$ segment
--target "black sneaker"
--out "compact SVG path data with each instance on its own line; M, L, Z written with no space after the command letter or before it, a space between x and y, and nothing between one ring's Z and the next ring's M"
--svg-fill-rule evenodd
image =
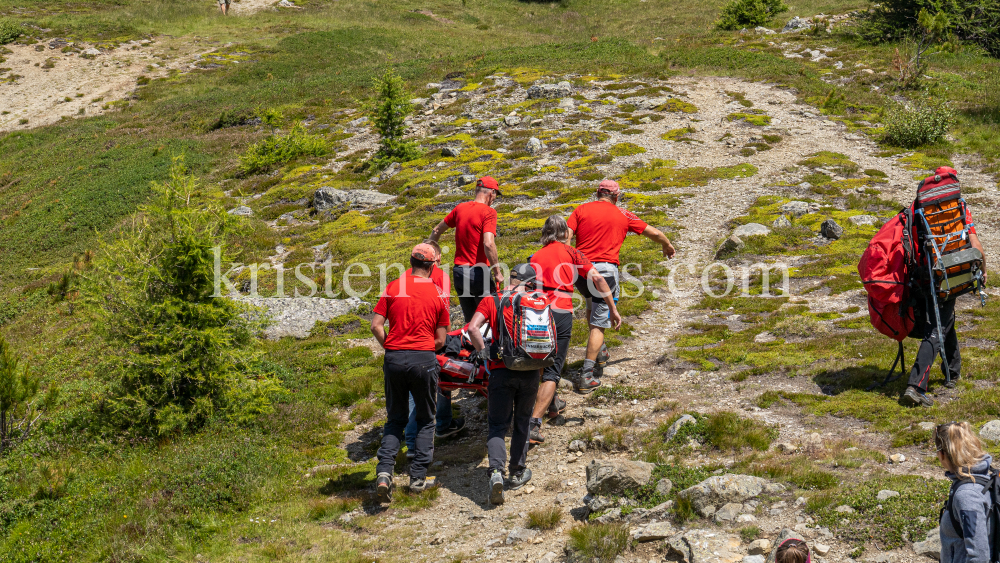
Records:
M535 423L529 423L529 444L539 444L544 443L545 439L541 433L541 424Z
M378 503L383 504L391 503L394 486L392 479L391 474L387 473L378 473L376 480L376 499Z
M924 393L921 393L915 386L908 386L901 399L904 404L910 406L921 406L930 407L934 405L934 401Z
M532 476L531 470L527 468L516 474L512 474L509 480L511 490L518 490L529 482Z
M504 504L503 485L503 476L501 472L497 470L492 470L490 473L489 488L489 503L495 505L500 505Z
M435 438L441 439L448 438L457 434L463 430L466 424L464 417L460 417L453 419L449 427L443 431L435 430Z
M588 370L581 370L579 377L574 383L576 392L582 394L588 394L600 387L602 384L600 380L594 376L594 369Z
M559 399L558 396L555 396L549 406L546 415L550 418L554 418L560 415L567 407L567 403L563 400Z

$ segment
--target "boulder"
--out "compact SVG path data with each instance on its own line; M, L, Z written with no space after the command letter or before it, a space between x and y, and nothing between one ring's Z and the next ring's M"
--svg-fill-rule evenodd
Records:
M633 538L640 543L645 542L663 540L676 534L676 531L669 522L655 522L641 528L634 533Z
M786 454L790 454L795 452L799 449L796 445L789 442L783 442L776 445L776 449L782 453Z
M446 157L458 157L461 152L461 148L455 147L444 147L442 150L442 155Z
M913 543L913 550L919 555L925 556L939 561L942 547L940 537L940 528L935 528L927 533L925 540L921 542L917 542Z
M880 224L878 217L871 215L857 215L849 217L849 221L853 224L857 226L864 226L866 225L875 226Z
M717 510L714 516L717 523L728 522L733 522L743 509L743 505L740 503L727 503Z
M345 204L364 206L375 206L384 205L396 198L393 196L370 190L341 190L329 187L321 187L313 195L313 207L318 211L324 211Z
M766 539L758 539L751 542L748 547L748 553L751 555L762 555L768 552L771 546L770 540Z
M655 489L656 493L666 497L670 492L672 488L672 484L671 480L666 478L661 478L657 483Z
M983 425L979 432L980 437L985 440L992 442L1000 442L1000 420L992 420Z
M671 441L683 425L690 424L694 424L698 421L694 417L688 414L684 414L671 425L667 431L665 438L666 441Z
M459 185L467 185L472 183L477 180L476 176L471 174L466 174L458 176L458 181Z
M780 547L783 542L789 539L797 539L801 541L805 541L805 538L791 529L785 528L780 531L778 536L773 545L773 547L767 559L766 563L774 563L775 561L777 549Z
M567 81L562 81L557 84L535 84L527 89L527 99L546 99L565 98L571 96L573 91L571 83Z
M518 528L514 528L507 536L505 543L507 545L511 545L531 540L538 536L540 532L532 529Z
M82 53L82 54L90 57L94 57L100 55L101 55L101 51L93 47L85 49Z
M583 498L583 502L590 512L600 512L611 508L615 506L615 504L613 500L609 498L597 495L588 494Z
M693 529L675 535L665 540L668 559L686 563L736 563L742 560L743 556L740 549L741 541L737 536L722 534L717 530Z
M827 239L836 240L843 236L843 228L832 219L825 219L821 225L820 230L820 234Z
M539 139L535 137L531 137L528 142L526 146L526 150L530 155L534 155L540 153L544 149L544 145Z
M585 452L587 448L586 442L582 440L574 440L570 442L568 447L570 452Z
M779 217L774 220L771 227L778 228L787 228L792 226L790 220L784 215L779 215Z
M593 460L586 466L587 490L592 494L618 494L625 490L644 486L650 482L654 465L650 463L635 461L603 460Z
M877 494L877 501L885 501L892 498L901 496L899 492L891 490L880 490Z
M709 505L717 505L729 503L741 503L757 496L763 491L766 480L753 476L733 474L709 477L700 483L682 491L678 495L688 500L693 507L697 510Z
M786 23L781 32L782 33L790 33L812 28L812 24L806 19L795 16Z
M504 123L509 127L513 127L519 125L522 121L520 117L516 115L509 115L504 117Z
M734 230L733 235L742 238L740 239L750 236L765 236L771 233L771 229L759 223L749 223L739 227Z
M349 122L349 126L352 127L359 127L363 125L368 122L368 118L363 116L363 117L358 118L353 120Z
M785 214L788 214L797 217L818 211L819 205L815 203L811 203L802 201L791 201L780 206L780 211Z
M732 235L724 241L717 251L715 257L717 260L722 259L731 254L741 249L745 246L744 242L736 235Z
M758 34L771 35L776 34L777 32L768 28L761 26L757 26L759 27L754 28L754 32Z
M747 555L742 559L742 563L765 563L765 557L759 554L757 555Z
M618 522L622 519L621 512L621 508L615 508L610 510L606 513L599 517L594 519L594 523L595 522L602 524L606 524L611 523Z
M230 210L226 212L231 215L238 216L250 217L254 215L254 213L252 209L246 206L240 206Z
M757 521L757 517L752 514L746 513L748 514L741 514L734 520L738 523L752 523Z

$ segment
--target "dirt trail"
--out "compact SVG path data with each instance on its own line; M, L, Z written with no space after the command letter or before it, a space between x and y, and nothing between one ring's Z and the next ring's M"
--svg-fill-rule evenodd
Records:
M888 187L882 186L883 197L908 202L914 193L913 171L904 169L895 158L875 156L879 149L873 142L818 114L814 108L796 103L795 93L773 85L748 83L726 78L699 78L670 84L700 109L695 115L669 114L663 121L646 125L641 135L613 135L607 144L629 141L645 147L648 152L632 160L672 159L684 166L719 167L748 161L737 152L748 138L760 135L760 129L724 119L743 108L724 92L737 90L772 117L772 129L786 138L773 149L748 158L760 171L750 179L712 181L706 186L683 188L692 195L673 211L673 219L685 226L675 243L679 251L672 264L705 264L713 258L718 242L730 234L726 222L744 214L757 197L778 192L791 197L815 198L807 189L766 186L780 181L793 186L801 181L801 172L786 172L789 166L820 150L842 152L863 169L878 169L888 174ZM565 391L560 394L569 404L565 426L545 426L546 444L533 450L528 459L535 476L531 488L508 494L506 504L495 508L486 504L486 460L467 459L485 440L485 412L478 406L480 399L464 393L458 401L470 421L470 435L439 447L436 457L440 463L432 469L441 484L441 496L433 509L383 519L379 537L404 537L402 548L412 547L412 560L445 561L462 554L471 560L538 561L549 551L562 556L571 522L570 510L581 507L586 492L584 467L592 458L631 457L635 452L616 455L590 451L579 457L567 451L571 435L584 427L611 420L583 419L584 397ZM689 310L702 295L697 291L662 297L634 323L637 336L615 350L604 384L662 388L660 398L601 406L617 413L635 413L634 433L655 426L665 415L652 409L659 399L680 400L684 408L700 411L737 410L781 426L781 439L800 443L807 433L817 432L827 440L849 437L889 453L886 436L868 432L858 420L808 417L796 409L761 410L752 404L753 399L768 388L820 393L821 389L810 379L769 376L758 377L749 391L730 380L728 372L688 373L655 362L696 313ZM975 212L992 262L998 252L995 180L958 163L963 185L983 187ZM524 525L527 511L561 505L566 514L562 525L531 540L506 546L507 533ZM805 296L814 311L865 304L861 290L830 298L816 291ZM800 510L763 518L757 523L767 538L804 520ZM691 124L698 130L690 136L703 143L667 143L659 138L664 132ZM911 461L886 468L895 472L937 475L921 463L916 451L905 450ZM826 561L848 561L850 547L831 538L823 539L834 547ZM625 560L662 561L663 555L649 548L624 555ZM917 556L908 548L895 552L896 560L911 560ZM730 146L718 140L728 133L737 144ZM582 349L572 349L569 360L582 358ZM694 526L715 528L703 521Z

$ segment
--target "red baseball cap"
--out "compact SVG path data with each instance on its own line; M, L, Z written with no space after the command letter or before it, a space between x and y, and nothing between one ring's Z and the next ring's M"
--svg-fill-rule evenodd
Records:
M599 185L598 191L606 191L611 193L616 194L620 193L620 188L619 184L615 180L605 180L601 181Z
M493 177L489 176L484 176L478 180L477 184L477 188L484 188L494 190L498 196L503 196L498 186L497 181Z
M436 261L438 257L437 251L431 245L424 243L418 243L413 249L411 253L412 257L422 261Z
M937 175L954 174L957 178L957 171L953 168L947 166L943 166L935 169L935 174Z

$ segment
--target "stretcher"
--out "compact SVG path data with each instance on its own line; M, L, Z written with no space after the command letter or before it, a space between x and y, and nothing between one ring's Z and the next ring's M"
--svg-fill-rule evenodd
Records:
M458 389L468 389L487 397L489 374L485 366L471 361L471 356L475 351L468 334L468 324L460 329L449 333L443 350L436 355L441 369L439 376L439 388L443 391L450 391ZM484 327L484 340L488 348L491 340L488 327Z

